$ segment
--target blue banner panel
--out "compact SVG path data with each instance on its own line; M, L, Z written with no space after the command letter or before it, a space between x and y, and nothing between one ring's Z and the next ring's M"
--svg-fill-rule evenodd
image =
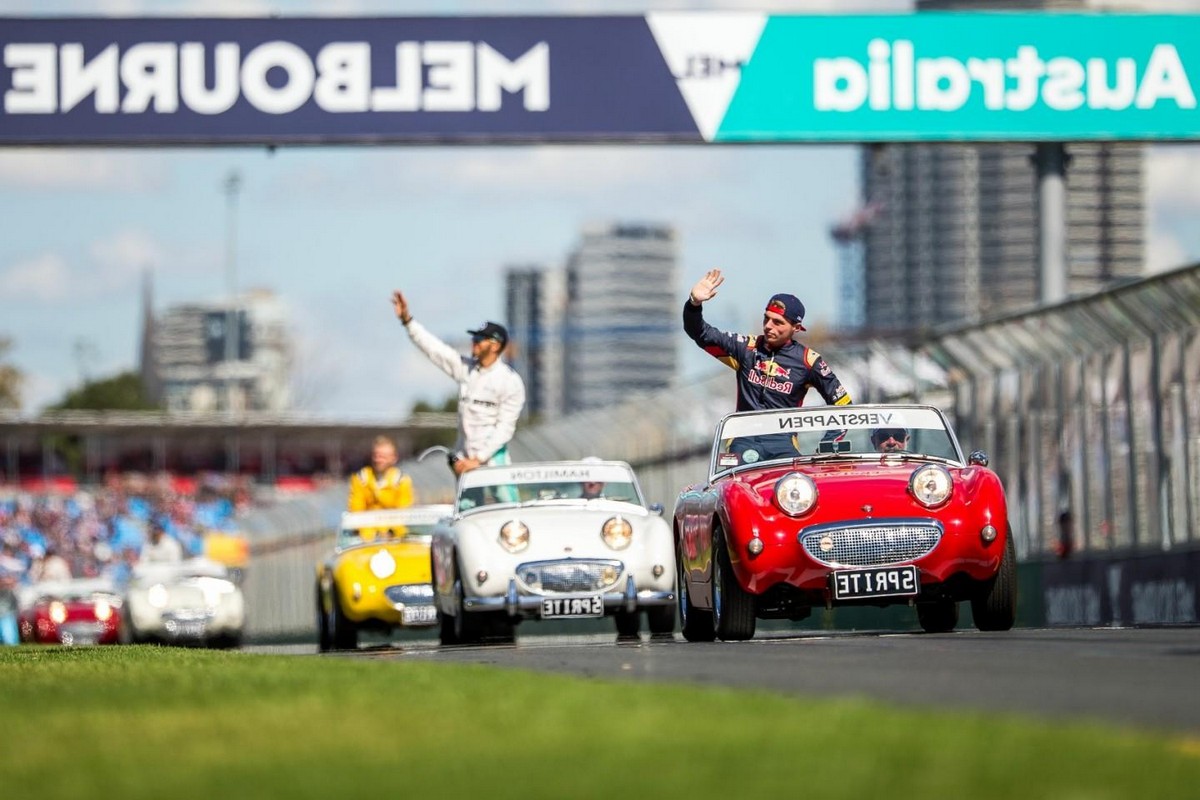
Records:
M644 17L612 17L534 17L117 19L109 18L0 19L0 144L100 144L131 145L428 142L476 143L556 141L704 141Z

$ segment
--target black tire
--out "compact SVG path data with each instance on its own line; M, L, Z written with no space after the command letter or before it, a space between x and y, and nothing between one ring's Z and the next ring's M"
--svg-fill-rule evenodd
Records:
M930 633L942 633L954 630L958 622L959 614L958 602L947 599L943 599L932 602L917 604L917 612L919 624L924 631Z
M1017 582L1015 549L1010 529L999 569L995 577L982 586L980 593L971 599L971 608L975 626L979 631L1008 631L1014 626L1016 617L1017 591Z
M476 615L466 612L464 605L464 591L462 587L461 577L454 582L456 613L453 619L453 634L457 643L464 644L475 644L481 639L484 620L476 619Z
M713 603L713 625L717 637L725 641L748 640L754 636L756 625L755 597L741 588L733 571L723 532L718 523L713 529L713 572L712 581Z
M675 627L676 606L672 605L649 607L646 612L649 630L652 635L668 635L673 634Z
M497 612L486 615L491 618L486 621L485 628L485 638L498 643L514 643L516 638L515 632L516 628L514 621L504 612Z
M326 652L330 650L332 646L332 639L330 631L330 623L327 613L325 612L320 581L318 580L316 587L316 612L317 622L318 644L319 652Z
M455 632L455 619L452 615L444 614L439 608L437 614L438 623L439 641L441 645L453 645L459 643Z
M686 641L693 642L711 642L715 639L712 611L698 609L692 604L688 589L687 574L681 544L676 545L677 604L679 612L681 631Z
M636 611L632 612L622 611L618 611L614 616L618 638L625 639L638 638L640 633L640 614Z
M332 618L331 641L333 650L355 650L358 646L358 631L354 623L347 618L343 612L336 584L332 588Z

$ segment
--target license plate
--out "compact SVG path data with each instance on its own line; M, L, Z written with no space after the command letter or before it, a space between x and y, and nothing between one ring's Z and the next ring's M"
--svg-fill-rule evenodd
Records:
M899 567L836 571L831 574L834 599L839 600L896 596L909 596L919 594L919 573L915 566Z
M180 637L198 637L203 636L206 630L206 623L202 621L185 621L181 622L176 622L173 629L168 625L168 631L174 635Z
M543 619L560 618L601 617L604 613L604 604L601 595L578 598L543 598L542 603L542 611L541 615Z
M435 622L437 618L435 605L406 605L402 611L402 621L404 625L412 625L431 624Z

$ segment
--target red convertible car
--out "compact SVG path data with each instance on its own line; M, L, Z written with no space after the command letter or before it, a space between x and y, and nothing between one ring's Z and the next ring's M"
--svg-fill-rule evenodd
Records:
M36 584L25 591L26 597L19 614L18 625L21 642L74 645L115 644L119 642L121 630L121 598L109 582L101 579L77 579L70 581Z
M927 632L946 632L957 626L960 601L970 601L974 624L981 630L1007 630L1014 624L1016 597L1015 557L1003 487L981 451L964 458L952 429L938 408L912 405L863 405L744 412L727 415L717 427L707 482L685 488L673 512L682 632L688 641L741 640L754 636L757 619L804 619L818 606L914 604L920 626Z

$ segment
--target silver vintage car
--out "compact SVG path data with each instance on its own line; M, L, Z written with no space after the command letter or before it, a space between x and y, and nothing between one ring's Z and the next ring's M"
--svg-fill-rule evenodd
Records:
M647 507L632 468L625 462L591 460L536 463L478 468L460 476L453 516L435 528L432 543L432 572L441 644L468 643L490 639L513 640L516 624L524 620L564 620L613 616L620 637L638 636L642 611L652 634L671 634L675 623L675 569L672 532L659 507Z

